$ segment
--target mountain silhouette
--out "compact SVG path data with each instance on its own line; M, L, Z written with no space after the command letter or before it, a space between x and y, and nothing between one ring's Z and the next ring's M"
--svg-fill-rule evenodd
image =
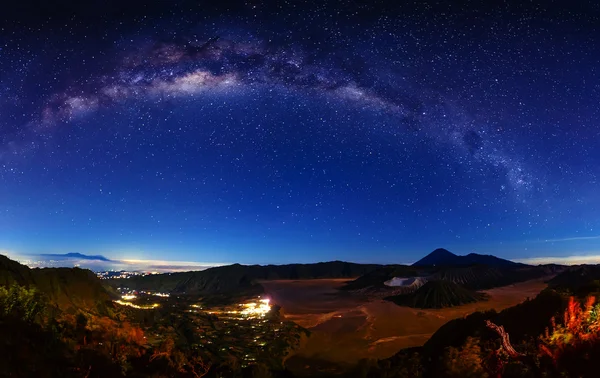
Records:
M86 255L81 253L75 252L72 252L64 254L42 254L38 256L47 258L66 259L70 259L91 260L96 260L101 261L110 262L113 261L101 255Z
M438 248L412 265L413 266L453 266L476 265L485 265L499 267L525 265L508 260L499 258L492 255L484 255L473 253L471 253L465 256L460 256L442 248Z

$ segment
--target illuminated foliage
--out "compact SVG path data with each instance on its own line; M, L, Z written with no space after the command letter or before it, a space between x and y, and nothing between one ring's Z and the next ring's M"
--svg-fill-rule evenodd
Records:
M124 372L130 368L129 360L141 356L144 350L145 340L143 332L140 328L132 325L127 321L116 321L107 317L91 317L86 327L91 333L91 337L87 344L87 346L103 352L110 356L114 362L115 360Z
M502 350L507 356L506 361L521 363L523 368L519 374L509 376L523 376L526 371L532 372L534 376L571 376L576 377L595 376L594 372L597 368L597 362L600 358L600 321L599 317L600 305L596 303L595 297L591 296L582 302L571 297L561 319L551 318L551 325L538 340L537 353L522 354L515 352L510 344L507 333L500 327L496 327L496 331L502 338ZM504 377L505 373L497 375Z
M558 323L554 317L551 322L551 328L547 329L544 335L540 336L540 354L551 358L555 365L559 365L563 362L564 358L572 354L596 347L600 344L600 321L599 316L600 308L600 304L595 304L596 300L592 295L585 300L583 305L571 296L567 307L563 315L562 322Z
M28 288L14 284L8 288L4 287L0 287L0 315L11 318L16 318L28 322L33 322L43 311L45 307L45 304L41 296L35 288Z
M459 349L451 347L447 347L444 358L445 369L448 377L464 378L473 377L487 377L482 364L482 353L478 338L468 337L464 345Z

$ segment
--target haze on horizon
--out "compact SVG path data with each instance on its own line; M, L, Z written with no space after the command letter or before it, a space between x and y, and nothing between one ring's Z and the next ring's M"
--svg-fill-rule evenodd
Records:
M34 14L4 30L0 56L0 251L16 256L76 251L120 260L261 264L301 263L338 260L366 263L411 263L439 246L461 255L473 252L526 262L600 262L600 197L597 193L600 156L598 64L600 36L586 6L573 7L568 18L557 9L529 9L527 5L479 6L468 10L415 4L363 7L352 3L341 13L305 6L293 12L257 6L231 6L226 15L218 5L192 17L183 10L156 5L140 10L149 13L131 23L125 6L122 17L90 20L58 14L41 35ZM395 19L384 14L406 15Z

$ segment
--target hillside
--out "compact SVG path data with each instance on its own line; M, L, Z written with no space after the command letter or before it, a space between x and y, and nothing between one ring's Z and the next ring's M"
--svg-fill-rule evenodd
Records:
M582 291L600 291L600 265L581 265L579 266L572 266L556 276L548 282L550 288L562 291L566 291L577 294Z
M136 290L152 290L191 294L225 294L239 291L262 292L262 287L256 282L260 280L339 278L354 278L370 272L382 266L381 265L371 264L360 264L337 261L311 264L265 265L247 265L235 264L198 271L178 273L170 273L136 277L129 279L107 280L107 284L115 287L123 285Z
M94 273L88 270L77 268L41 268L31 269L0 254L0 286L8 286L14 283L24 286L30 286L34 287L46 296L50 303L63 310L73 307L78 308L83 308L97 312L104 312L107 304L111 299L109 293L103 286L101 282Z
M518 265L514 266L478 266L452 267L443 267L428 277L433 280L444 280L456 283L473 290L483 290L503 286L556 274L564 269L563 267Z
M553 290L544 290L535 298L501 311L476 312L462 318L451 320L436 331L422 347L416 347L401 350L390 358L378 361L377 366L370 369L367 376L375 378L394 377L411 377L416 376L430 378L466 376L472 377L487 376L483 371L474 371L480 362L484 363L500 346L499 335L486 327L486 319L502 326L509 332L511 343L521 351L525 348L535 348L539 335L543 334L551 323L551 318L565 308L568 299ZM470 365L468 370L459 374L448 372L457 362L456 355L448 354L451 348L466 351L463 355L464 362L476 355L475 364ZM503 374L492 376L513 377L539 377L528 370L515 370L511 372L507 367ZM465 348L470 339L477 347L472 350ZM531 353L535 354L535 349L530 349ZM453 364L448 364L449 359ZM514 367L522 368L522 365Z
M10 259L4 255L0 255L0 286L8 286L14 283L21 285L27 285L32 283L33 279L31 271L28 267Z
M32 284L48 297L52 303L63 309L71 307L79 308L92 309L100 312L104 312L107 304L111 299L109 293L103 286L101 282L94 273L87 269L73 268L37 268L32 270L33 278L34 279Z
M487 299L486 295L465 288L453 282L437 280L438 281L429 281L412 293L408 294L392 296L384 298L399 305L417 308L441 308L457 306Z

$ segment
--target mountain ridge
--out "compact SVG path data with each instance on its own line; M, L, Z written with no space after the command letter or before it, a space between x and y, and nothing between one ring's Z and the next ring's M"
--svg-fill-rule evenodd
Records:
M70 253L60 254L41 254L37 256L50 258L54 257L55 258L74 258L82 260L95 260L107 262L113 262L113 260L109 259L104 256L100 255L87 255L77 252L68 252Z
M168 273L145 276L138 276L123 280L119 279L111 280L106 283L116 287L125 282L129 288L136 290L155 290L186 294L220 294L233 293L239 291L248 291L253 294L262 289L258 281L263 280L291 280L329 278L356 278L384 266L376 264L362 264L338 261L321 262L311 264L251 265L233 264L224 266L214 267L200 271L194 271L175 273Z
M509 260L500 258L493 255L486 255L474 253L470 253L466 255L457 255L443 248L438 248L433 251L413 264L411 265L416 267L439 266L479 265L500 266L516 266L520 265L525 266L526 264L517 263Z

